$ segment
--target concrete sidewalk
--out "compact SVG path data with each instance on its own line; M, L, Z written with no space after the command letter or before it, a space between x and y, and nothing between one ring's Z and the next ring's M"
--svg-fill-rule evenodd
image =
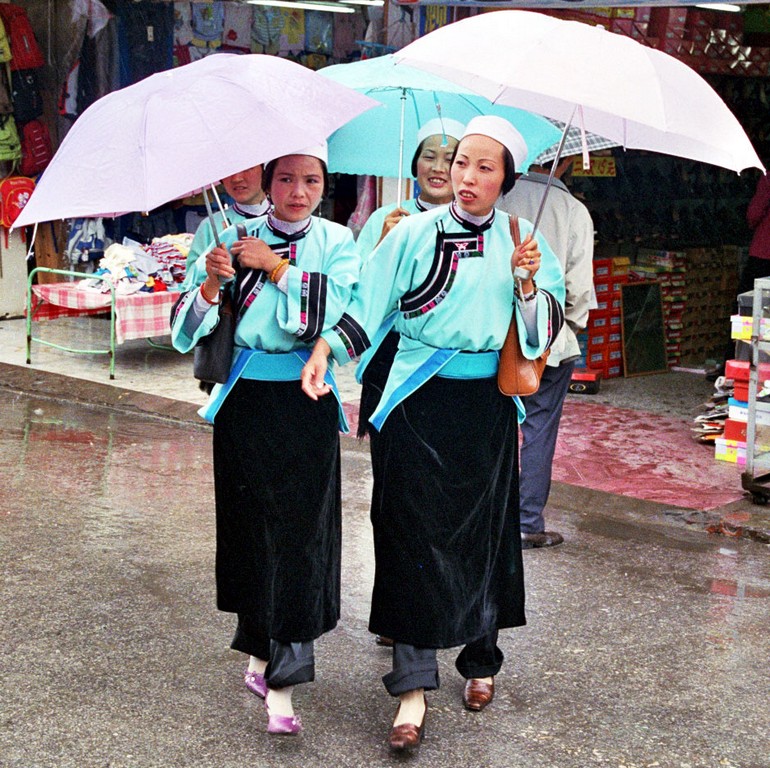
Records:
M264 706L243 684L244 656L228 649L235 620L215 609L213 488L209 429L188 418L192 404L8 365L0 370L0 466L2 470L0 589L0 767L5 768L363 768L402 766L512 768L767 768L767 608L770 592L766 547L750 539L713 536L667 518L660 505L564 485L557 488L550 518L567 540L557 548L524 552L528 626L501 632L499 646L507 658L497 679L495 701L482 713L465 712L460 701L463 682L454 668L455 649L439 651L441 690L429 693L426 736L418 754L406 759L389 754L386 739L396 707L379 680L390 669L390 652L375 645L367 625L374 566L368 511L372 480L367 449L352 439L343 441L342 614L338 627L316 642L316 682L298 687L293 700L306 728L298 738L268 736ZM42 395L22 394L35 387Z
M568 396L554 468L554 483L549 509L603 510L622 502L625 509L635 510L640 520L653 521L770 543L770 510L755 504L742 494L739 467L713 460L713 452L689 439L689 422L713 388L703 377L685 373L671 373L656 376L604 381L597 396ZM196 413L206 399L191 374L191 357L149 346L144 340L129 341L116 347L116 380L109 380L107 356L73 354L33 343L31 365L25 364L25 320L1 320L0 325L0 387L54 399L113 408L130 414L175 420L208 430ZM66 346L76 337L79 346L105 345L108 323L101 318L63 318L34 324L32 333ZM354 365L338 370L339 387L351 422L356 423L360 388L354 377ZM351 436L342 439L354 451L363 447Z

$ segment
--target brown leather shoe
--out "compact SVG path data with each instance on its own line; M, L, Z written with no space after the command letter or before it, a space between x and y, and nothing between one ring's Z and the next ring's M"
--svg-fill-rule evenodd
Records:
M389 745L392 750L400 752L411 750L419 746L424 737L425 724L427 713L427 697L425 700L425 710L423 715L422 722L418 725L407 723L392 727L389 736ZM396 713L396 717L400 708L400 703Z
M494 680L490 684L477 679L468 679L465 686L463 694L463 702L466 709L473 711L481 711L491 702L494 696Z
M393 647L394 643L393 639L380 635L376 635L375 640L376 644L381 646L388 647Z
M521 533L522 545L522 549L542 548L555 546L561 544L564 540L562 535L556 532L548 531L537 533Z

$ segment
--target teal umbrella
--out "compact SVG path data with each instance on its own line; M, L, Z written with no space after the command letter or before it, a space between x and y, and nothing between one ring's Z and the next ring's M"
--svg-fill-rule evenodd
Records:
M516 108L494 105L485 98L438 76L401 64L396 67L392 54L351 63L335 65L318 70L320 74L369 96L382 104L349 122L329 137L329 171L352 174L366 174L398 178L401 190L401 179L411 175L410 164L417 147L416 137L419 128L428 121L438 117L450 118L464 123L481 114L497 115L509 120L524 137L529 151L525 167L516 170L524 171L542 151L558 142L561 132L545 118Z

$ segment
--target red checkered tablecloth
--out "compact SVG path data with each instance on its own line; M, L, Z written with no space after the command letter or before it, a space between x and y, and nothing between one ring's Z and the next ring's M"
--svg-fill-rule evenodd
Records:
M171 308L180 295L179 291L163 291L159 292L138 292L127 295L115 294L115 323L117 344L132 339L159 337L170 333L169 321ZM43 302L34 313L35 319L45 319L63 315L75 316L100 312L109 311L111 300L110 294L79 288L77 283L65 282L31 286L34 294ZM47 305L58 308L55 312L46 311Z

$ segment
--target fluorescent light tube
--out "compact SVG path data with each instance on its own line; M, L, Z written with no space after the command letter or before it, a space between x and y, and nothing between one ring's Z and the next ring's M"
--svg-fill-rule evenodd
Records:
M696 4L695 7L707 10L727 12L741 12L742 10L741 6L730 3L722 3L718 2L716 3L704 3Z
M354 13L355 9L349 6L335 3L307 2L303 0L296 2L292 2L289 0L247 0L247 3L262 6L269 6L294 9L303 10L311 10L341 13Z

